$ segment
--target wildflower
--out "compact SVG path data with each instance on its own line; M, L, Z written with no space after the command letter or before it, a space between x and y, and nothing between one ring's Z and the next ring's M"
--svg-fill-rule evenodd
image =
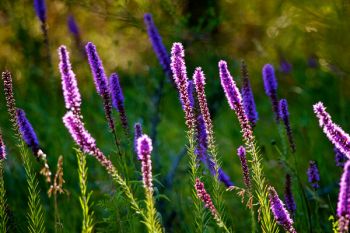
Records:
M71 33L76 37L80 37L80 31L78 26L73 16L74 15L69 15L67 21L68 28Z
M141 161L141 157L138 156L137 147L137 143L138 137L139 139L142 135L143 134L142 129L142 125L139 123L135 123L134 126L134 148L136 155L137 153L137 158L140 162Z
M293 226L293 221L290 217L290 216L283 203L278 196L278 195L274 188L270 186L268 189L269 193L270 207L277 223L282 226L284 230L289 232L292 233L296 233L296 231Z
M281 118L284 123L285 129L286 129L287 135L291 150L294 153L296 149L295 144L293 137L292 132L290 125L289 117L288 104L286 99L281 99L279 102L279 110L280 110L279 114L280 120Z
M95 140L85 128L83 123L81 119L72 112L70 111L69 111L64 115L63 120L66 128L67 128L73 139L76 143L80 147L82 151L95 157L101 164L111 175L115 174L115 169L110 160L109 161L97 146Z
M197 194L198 198L204 203L206 208L208 208L212 215L214 219L218 219L219 217L218 212L215 207L212 201L210 196L205 189L204 184L198 179L200 178L196 178L195 187Z
M172 82L174 81L170 78L172 74L170 64L170 57L162 41L162 39L153 21L152 16L150 13L146 13L145 15L144 13L144 22L147 28L147 32L151 43L158 59L165 73L169 78Z
M1 130L0 131L0 161L1 161L5 159L6 159L6 147L4 143Z
M243 102L244 109L247 115L249 121L253 128L255 126L258 119L258 114L256 110L256 107L253 94L250 83L249 78L247 67L244 61L242 59L241 64L242 84L242 88L241 90Z
M188 92L190 103L192 108L194 109L195 105L195 101L193 93L194 91L194 87L195 89L194 85L193 80L189 80L188 83Z
M350 219L350 163L348 160L345 165L343 173L340 182L340 189L338 198L337 211L337 215L339 219L339 232L343 233L348 232L349 228L348 227Z
M46 22L46 9L45 0L34 0L34 8L37 15L40 20L43 24Z
M39 143L35 132L31 124L26 117L26 116L25 112L21 109L17 109L17 121L20 133L25 143L30 147L34 154L34 155L39 156L38 153L40 149Z
M225 61L221 60L219 63L219 67L221 82L221 84L224 90L227 99L231 109L235 111L242 129L243 137L250 144L252 144L253 140L253 134L251 126L249 123L247 116L244 109L241 95L228 69L227 68L227 64Z
M296 204L293 196L292 189L292 182L291 177L288 173L286 176L285 184L285 188L284 197L286 207L289 212L293 217L295 214L296 208Z
M318 189L319 187L319 182L320 178L318 169L317 165L315 161L310 161L309 163L309 167L307 171L308 180L311 185L314 189Z
M281 59L280 64L280 72L287 74L289 74L291 72L292 68L292 64L291 64L285 59Z
M104 109L107 121L108 121L109 128L111 129L114 134L115 131L115 127L114 122L112 116L112 112L111 101L110 92L108 86L108 82L107 77L104 70L102 62L97 52L96 48L94 44L90 42L89 41L85 47L86 51L86 52L89 62L90 67L93 75L96 89L99 95L102 97Z
M118 110L122 127L123 127L125 134L128 135L129 133L129 128L126 114L124 104L124 98L121 86L120 86L118 74L114 73L110 76L109 83L109 84L112 100L112 104L114 108Z
M6 72L2 72L2 77L4 84L4 91L6 102L8 112L10 116L10 120L16 133L18 134L19 133L18 129L17 120L17 116L16 105L13 90L13 85L11 73L8 71L4 71Z
M151 153L153 149L151 140L147 135L143 134L142 136L138 138L137 143L137 149L138 157L141 158L142 164L141 168L142 170L143 182L145 189L152 193L153 192L152 175L152 168Z
M65 103L66 109L71 111L78 115L80 115L81 109L80 111L81 101L81 96L77 85L77 81L74 73L72 70L69 56L69 52L67 50L65 46L60 46L58 50L60 62L59 64L59 68L61 75L61 80L63 92Z
M243 178L245 186L249 189L251 188L251 182L249 173L249 169L247 164L246 155L246 151L244 147L242 146L240 146L237 150L237 154L241 162L241 165L243 173Z
M345 163L348 159L348 157L343 154L340 150L335 147L334 146L334 150L335 158L336 166L341 167L343 168Z
M193 110L190 99L188 93L188 80L187 76L185 63L184 58L184 51L183 47L181 43L174 43L172 48L171 55L171 67L173 75L174 80L178 90L179 91L180 99L183 105L183 109L185 113L185 116L186 124L189 130L193 132L195 128L195 122Z
M262 72L265 90L266 94L268 95L272 103L273 110L275 114L275 118L277 122L279 119L279 108L277 96L277 83L273 66L269 64L266 64L263 68Z
M316 115L319 120L320 127L321 127L328 138L337 149L338 149L349 158L350 158L350 136L345 132L337 125L332 121L331 117L326 111L324 106L322 102L317 102L313 107L314 111Z

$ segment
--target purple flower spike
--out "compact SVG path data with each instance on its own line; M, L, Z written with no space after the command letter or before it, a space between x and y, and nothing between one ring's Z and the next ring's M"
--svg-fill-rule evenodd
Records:
M134 148L136 155L137 153L137 158L140 162L141 161L141 157L138 156L137 143L138 138L140 138L141 137L143 133L142 129L142 125L139 123L135 123L134 126Z
M337 125L332 121L331 117L326 111L324 106L322 102L319 102L313 106L314 111L316 115L319 120L319 124L328 138L337 149L338 149L349 158L350 158L350 136L345 132Z
M0 132L0 161L4 160L5 158L6 160L6 148L3 140L1 130Z
M212 201L210 196L205 189L204 184L198 179L200 178L196 178L195 188L197 193L198 198L205 204L205 207L209 209L214 219L218 219L219 216L217 211Z
M188 93L191 106L193 109L195 106L195 101L193 93L194 92L194 88L195 88L193 80L189 80L188 83Z
M310 161L309 163L309 167L307 171L308 180L311 185L315 190L319 188L319 184L320 178L318 169L317 165L315 161Z
M173 83L171 76L172 75L170 63L170 57L162 41L162 39L153 21L152 16L150 13L146 13L145 15L144 13L144 22L147 28L147 31L149 38L154 50L157 57L165 73Z
M153 192L152 175L152 170L151 153L153 149L151 140L148 136L144 134L137 140L137 153L139 158L141 158L142 164L141 168L142 170L143 182L145 189L149 191L149 192Z
M74 73L72 70L68 52L65 46L60 46L58 50L59 57L60 59L59 68L61 75L61 80L63 92L65 103L66 109L69 110L73 111L75 114L80 115L81 97L77 84L77 81Z
M214 146L214 138L213 127L209 110L206 98L205 91L205 77L201 67L197 67L193 76L193 79L195 83L195 86L197 94L197 98L199 103L200 111L204 121L207 134L208 145L209 147L210 148Z
M253 94L250 83L249 78L247 67L244 61L242 59L241 65L242 83L242 87L241 91L243 100L243 105L249 121L253 127L255 126L258 119L258 114L256 110L256 107Z
M286 59L282 59L280 62L280 72L287 74L289 74L291 72L292 68L292 64L289 63Z
M40 20L43 24L46 22L46 9L45 0L34 0L34 7L36 14Z
M221 81L221 84L224 90L226 97L231 108L235 111L241 127L244 140L245 140L250 144L254 143L253 142L253 135L252 128L249 122L248 118L244 109L241 95L227 67L227 63L225 61L221 60L219 63L219 69Z
M185 113L185 116L186 124L189 130L193 132L195 128L195 121L192 107L188 92L188 81L185 63L184 58L184 51L183 47L181 43L174 43L172 48L171 55L171 67L173 75L174 80L178 90L181 102L183 105L183 109Z
M292 191L292 182L291 177L288 173L286 176L285 187L284 197L287 210L291 213L292 216L296 215L295 214L296 209L296 205Z
M288 104L286 99L281 99L279 102L279 111L280 109L279 115L283 122L286 130L288 139L292 153L295 153L296 149L295 143L294 140L292 133L292 128L291 130L289 118Z
M337 209L337 215L339 219L339 232L343 233L348 232L349 228L350 212L350 161L347 161L345 165L343 173L340 182L340 189L338 198Z
M95 140L85 128L83 123L80 117L76 116L73 112L69 111L64 115L63 120L66 128L67 128L73 139L83 152L91 155L95 157L106 169L110 174L114 174L115 173L115 169L110 160L109 161L97 146Z
M111 95L112 97L112 104L115 109L119 112L120 120L125 133L127 136L129 133L129 128L126 114L124 104L124 98L121 86L120 85L118 74L114 73L110 76L109 82Z
M111 101L110 92L108 86L108 82L107 77L104 70L102 62L97 52L96 48L94 44L90 42L88 42L85 48L86 48L86 53L88 58L91 71L93 75L96 88L98 94L102 97L104 109L107 121L108 121L109 128L112 130L113 134L115 134L115 128L114 121L112 117L112 112Z
M16 105L15 98L14 99L13 85L12 76L10 72L8 71L4 71L6 72L2 72L2 77L4 85L4 94L5 96L7 109L10 116L10 120L16 133L18 134L19 133L18 129Z
M279 108L277 94L277 82L275 76L275 72L273 66L269 64L266 64L263 68L262 72L265 90L266 93L269 97L271 101L274 113L275 113L275 118L277 122L279 119Z
M243 179L245 186L249 189L251 189L251 182L249 173L249 169L247 164L246 155L246 151L244 147L242 146L240 146L237 150L237 154L241 162L241 165L243 173Z
M25 112L21 109L17 109L17 122L21 136L25 143L30 147L34 154L34 155L39 156L38 153L40 149L39 143L35 132L32 126L26 117L26 116Z
M334 146L334 150L335 158L336 166L341 167L343 168L345 163L348 159L348 157L343 154L340 150L335 147Z
M283 203L278 196L278 195L274 188L270 186L268 189L269 193L270 206L275 219L278 224L282 226L284 230L290 233L296 233L296 231L293 226L293 221L290 217L290 216Z
M68 28L69 30L74 36L79 37L80 35L80 31L78 26L73 16L74 15L69 15L67 21Z

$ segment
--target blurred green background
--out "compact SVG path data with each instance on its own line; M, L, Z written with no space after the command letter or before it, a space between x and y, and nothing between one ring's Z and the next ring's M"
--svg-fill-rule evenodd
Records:
M61 120L65 112L61 90L56 48L63 44L67 46L83 99L83 113L87 128L96 139L98 146L116 162L119 158L115 155L113 139L107 128L101 100L95 89L87 60L67 28L67 16L73 15L80 29L82 44L91 41L96 45L107 74L118 72L125 97L125 106L131 127L136 121L142 122L145 133L151 133L152 124L155 114L159 113L160 121L157 127L156 149L153 161L157 187L162 195L158 195L158 209L162 215L162 221L168 232L193 232L190 194L191 186L188 175L188 160L186 156L181 159L172 179L168 180L175 162L182 153L186 143L184 119L176 90L166 80L159 108L155 105L160 83L166 78L150 44L143 20L143 13L151 12L168 52L173 42L182 42L186 50L187 71L190 78L196 66L202 66L208 80L206 90L210 108L214 117L215 136L223 168L237 186L243 186L240 164L235 151L242 144L239 125L235 115L229 108L220 85L217 64L220 59L227 60L232 73L240 85L239 60L244 59L247 63L259 115L259 119L255 131L258 144L262 150L265 173L271 183L283 197L285 169L279 162L279 156L272 142L281 148L281 144L268 97L264 93L261 72L262 66L268 62L274 65L279 86L278 97L288 99L292 126L297 148L298 169L312 208L312 225L315 232L331 232L331 224L328 219L335 211L341 169L335 166L333 149L320 128L312 110L312 103L323 101L336 122L345 130L350 130L349 93L350 49L348 42L350 38L350 3L344 0L318 1L269 1L248 0L244 1L228 0L179 1L157 0L152 1L132 0L119 1L105 0L98 1L80 0L63 1L54 0L46 1L49 43L52 67L48 64L39 21L35 14L32 0L1 0L0 5L0 69L12 71L17 106L23 108L37 133L41 146L48 156L50 166L55 170L58 155L64 155L64 168L65 188L70 194L59 196L59 210L64 232L79 232L81 225L81 212L78 198L79 192L75 146ZM93 197L97 232L145 232L144 227L126 204L124 198L95 159L88 156L89 172L88 189L93 191ZM5 99L2 91L0 99L0 126L3 132L8 154L5 171L5 182L9 207L12 232L25 232L26 187L25 175L6 110ZM237 232L245 232L250 229L249 212L235 192L225 192L226 221ZM317 160L321 175L321 187L316 197L307 184L306 170L309 160ZM53 201L45 195L48 188L43 179L38 173L45 208L48 233L53 231ZM293 182L293 189L297 202L296 227L302 232L306 232L306 212L301 206L297 184ZM143 196L138 173L131 173L134 189L140 200ZM133 156L131 144L124 137L123 149ZM290 71L280 68L287 63L291 66ZM36 171L41 167L32 158ZM211 222L208 232L216 232Z

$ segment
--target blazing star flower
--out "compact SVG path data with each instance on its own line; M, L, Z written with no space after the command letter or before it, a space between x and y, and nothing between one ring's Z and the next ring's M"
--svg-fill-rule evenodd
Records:
M201 67L197 67L194 73L193 78L194 81L197 94L197 98L199 103L200 110L204 121L207 134L208 145L209 147L210 148L214 146L214 138L213 127L209 110L206 98L205 91L205 77Z
M151 153L153 149L151 140L146 134L143 135L137 139L137 153L139 158L141 158L142 164L141 168L142 170L143 182L145 189L152 193L153 192L152 175L152 168Z
M263 68L262 72L265 90L266 93L269 97L271 101L274 113L275 113L275 118L277 122L279 119L279 108L277 94L277 83L273 66L269 64L266 64Z
M63 120L64 124L66 128L67 128L73 139L83 152L91 155L95 157L106 169L110 174L114 174L115 173L115 169L110 160L108 160L105 156L96 145L96 144L95 140L85 128L84 124L81 119L80 117L76 116L73 112L69 111L64 115Z
M334 150L335 158L336 166L341 167L343 168L345 163L348 159L348 157L343 154L340 150L335 147L334 146Z
M171 70L170 61L170 57L162 41L162 39L153 21L152 16L150 13L146 13L145 15L144 13L144 22L147 28L147 32L155 53L165 73L173 83L173 80L170 78L172 74Z
M21 136L25 143L30 147L34 154L34 155L38 156L38 153L40 149L39 143L35 132L31 124L26 117L25 111L21 109L17 109L17 122Z
M111 101L110 92L108 86L108 82L107 77L104 70L102 62L97 52L96 48L94 44L90 42L88 42L85 48L86 48L86 52L89 62L90 67L93 75L96 89L99 95L102 97L104 109L107 121L108 121L109 128L114 132L115 132L115 126L114 121L112 117L112 112Z
M3 140L1 130L0 132L0 161L4 160L5 158L6 160L6 148Z
M187 126L190 131L194 131L195 127L195 122L193 110L190 99L188 93L188 81L185 63L184 58L184 51L183 47L181 43L174 43L172 48L171 55L171 67L175 83L179 92L181 102L183 105L183 109L185 113L185 117L186 123Z
M291 72L292 68L292 64L289 63L286 59L282 59L280 62L280 70L282 73L289 74Z
M142 129L142 125L139 123L135 123L134 126L134 148L136 155L137 153L137 158L140 162L141 161L141 157L138 156L137 149L137 143L138 137L139 139L142 135L143 134Z
M326 135L333 145L349 158L350 158L350 136L345 132L337 125L332 121L331 117L326 111L324 106L322 102L317 102L313 107L314 111L316 115L319 120L320 127L324 129L323 130Z
M290 125L289 117L288 104L286 99L281 99L279 102L279 110L280 110L279 114L280 120L281 118L284 123L285 129L286 129L287 135L291 150L294 153L296 149L296 148Z
M291 177L288 173L286 176L285 187L284 198L286 207L289 212L293 217L295 214L296 208L296 204L293 196L292 189L292 184Z
M78 115L80 115L81 97L77 84L77 81L74 73L72 70L68 52L65 46L60 46L58 50L59 58L60 59L59 68L61 75L61 80L63 92L65 103L67 110L71 110L73 112Z
M249 78L247 67L244 61L242 59L241 64L242 84L241 92L242 94L243 103L244 109L247 115L248 119L252 126L253 127L255 126L258 119L258 114L256 110L256 107L253 94L250 83Z
M350 161L347 161L344 168L340 183L340 189L338 198L337 211L337 215L339 219L339 232L343 233L348 232L349 228L350 212Z
M4 91L6 102L8 112L10 116L10 120L16 133L19 133L18 128L17 121L16 104L13 91L13 85L11 73L8 71L4 71L6 72L2 72L2 77L4 85Z
M274 188L270 186L268 189L269 193L270 206L275 219L278 224L282 226L284 230L290 233L296 233L296 231L293 226L293 221L290 217L289 213L288 212L285 208L283 203L278 196L278 195Z
M119 113L121 124L123 128L126 135L130 134L129 133L129 128L126 114L124 104L124 98L121 86L120 86L118 74L114 73L110 76L109 83L109 85L112 98L112 104L113 106Z
M251 187L251 182L249 173L249 169L247 164L246 155L246 151L244 147L242 146L240 146L237 150L237 154L241 162L241 165L243 173L243 180L245 185L249 190Z
M309 167L307 171L308 180L311 185L314 189L318 189L319 187L319 182L320 178L318 169L317 165L315 161L310 161L309 163Z
M46 22L46 9L45 0L34 0L34 7L36 14L40 20L43 24Z
M69 30L75 37L79 37L80 35L80 31L78 26L73 16L74 15L69 15L67 21L68 28Z
M196 178L195 188L197 193L198 198L204 203L206 208L208 208L212 215L214 219L218 219L219 217L218 212L215 207L212 201L210 196L205 189L204 184L198 179L200 178Z
M251 144L252 144L253 140L253 135L252 128L249 122L248 118L244 109L241 95L227 67L227 63L225 61L221 60L219 63L219 67L221 82L221 84L223 88L230 107L232 109L235 111L241 127L243 135L244 140L245 140Z

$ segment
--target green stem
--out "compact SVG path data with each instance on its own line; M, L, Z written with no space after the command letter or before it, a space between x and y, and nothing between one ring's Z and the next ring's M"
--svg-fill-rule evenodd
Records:
M6 213L7 206L6 201L6 191L4 186L3 171L4 160L1 160L0 163L0 231L1 233L5 233L7 232L6 229L7 227L8 217Z

